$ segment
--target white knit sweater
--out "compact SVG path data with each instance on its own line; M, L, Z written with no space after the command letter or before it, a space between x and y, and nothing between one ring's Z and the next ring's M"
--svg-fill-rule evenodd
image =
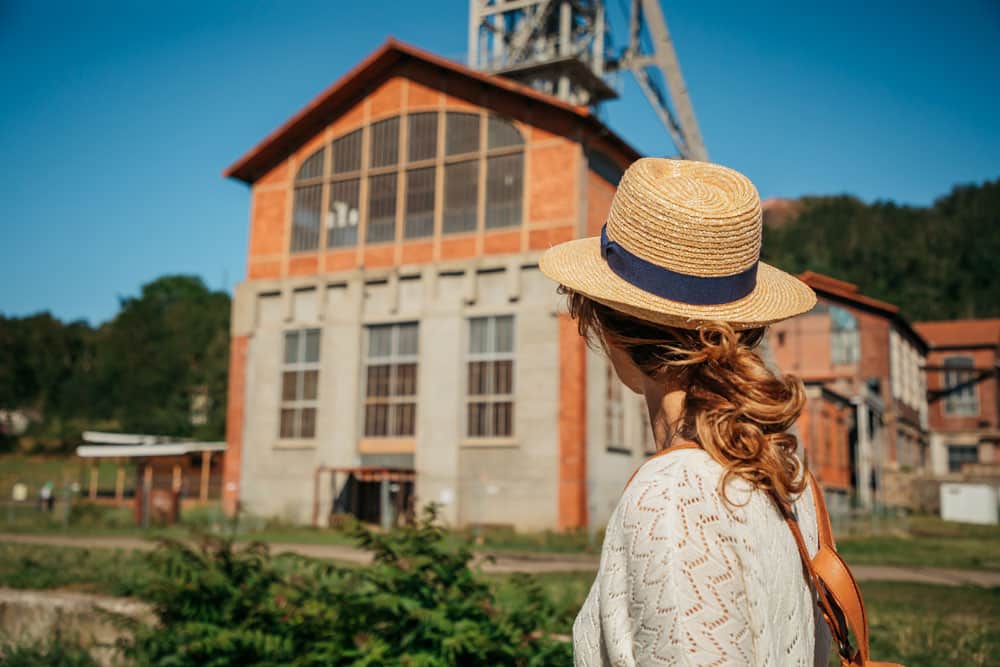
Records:
M598 575L573 627L575 665L579 667L671 665L680 667L709 666L826 666L831 637L805 578L794 536L770 498L738 479L729 483L729 506L718 489L723 469L702 450L677 450L651 460L644 464L624 493L608 524ZM816 518L811 492L808 488L794 505L809 552L817 550Z

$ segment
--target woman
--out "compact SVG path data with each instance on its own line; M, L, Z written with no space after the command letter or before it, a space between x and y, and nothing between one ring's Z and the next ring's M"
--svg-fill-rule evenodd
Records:
M622 383L645 397L658 450L673 450L646 462L629 483L608 523L598 575L573 628L576 665L713 665L827 665L829 634L803 570L797 545L779 503L796 515L806 549L812 554L818 549L816 511L790 429L802 409L805 394L798 379L778 377L766 367L759 348L768 324L808 311L817 302L811 289L793 277L759 261L762 225L759 197L750 180L733 170L707 163L647 158L633 163L622 179L601 237L571 241L547 250L541 261L542 270L561 285L582 334L606 351Z

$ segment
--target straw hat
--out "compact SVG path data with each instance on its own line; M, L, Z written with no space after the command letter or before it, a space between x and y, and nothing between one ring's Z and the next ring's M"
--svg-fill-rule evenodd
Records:
M693 330L709 322L724 321L739 330L773 323L809 311L817 301L812 289L796 278L759 260L762 234L762 215L758 191L746 176L720 165L696 161L644 158L633 163L620 182L601 236L566 242L546 250L539 266L548 277L601 303L639 319Z

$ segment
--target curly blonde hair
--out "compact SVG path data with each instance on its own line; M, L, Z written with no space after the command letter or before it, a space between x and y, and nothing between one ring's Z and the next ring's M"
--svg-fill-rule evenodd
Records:
M757 350L765 335L764 327L738 331L722 321L693 330L660 325L636 319L562 286L561 292L568 295L569 312L577 321L580 334L593 346L621 348L647 377L668 381L686 391L683 416L675 434L697 443L726 469L720 484L724 493L729 480L734 476L744 479L756 488L776 494L787 503L803 491L806 484L801 462L796 455L797 438L788 431L798 418L806 399L802 382L794 376L779 377L769 369Z

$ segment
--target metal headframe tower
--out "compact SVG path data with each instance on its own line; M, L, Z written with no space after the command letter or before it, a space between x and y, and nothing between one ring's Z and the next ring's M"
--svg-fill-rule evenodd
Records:
M618 72L630 72L670 135L681 157L688 159L708 160L707 154L659 0L622 0L630 3L627 46L615 50L603 0L470 0L468 58L470 67L515 79L574 104L595 106L618 95L606 79Z

